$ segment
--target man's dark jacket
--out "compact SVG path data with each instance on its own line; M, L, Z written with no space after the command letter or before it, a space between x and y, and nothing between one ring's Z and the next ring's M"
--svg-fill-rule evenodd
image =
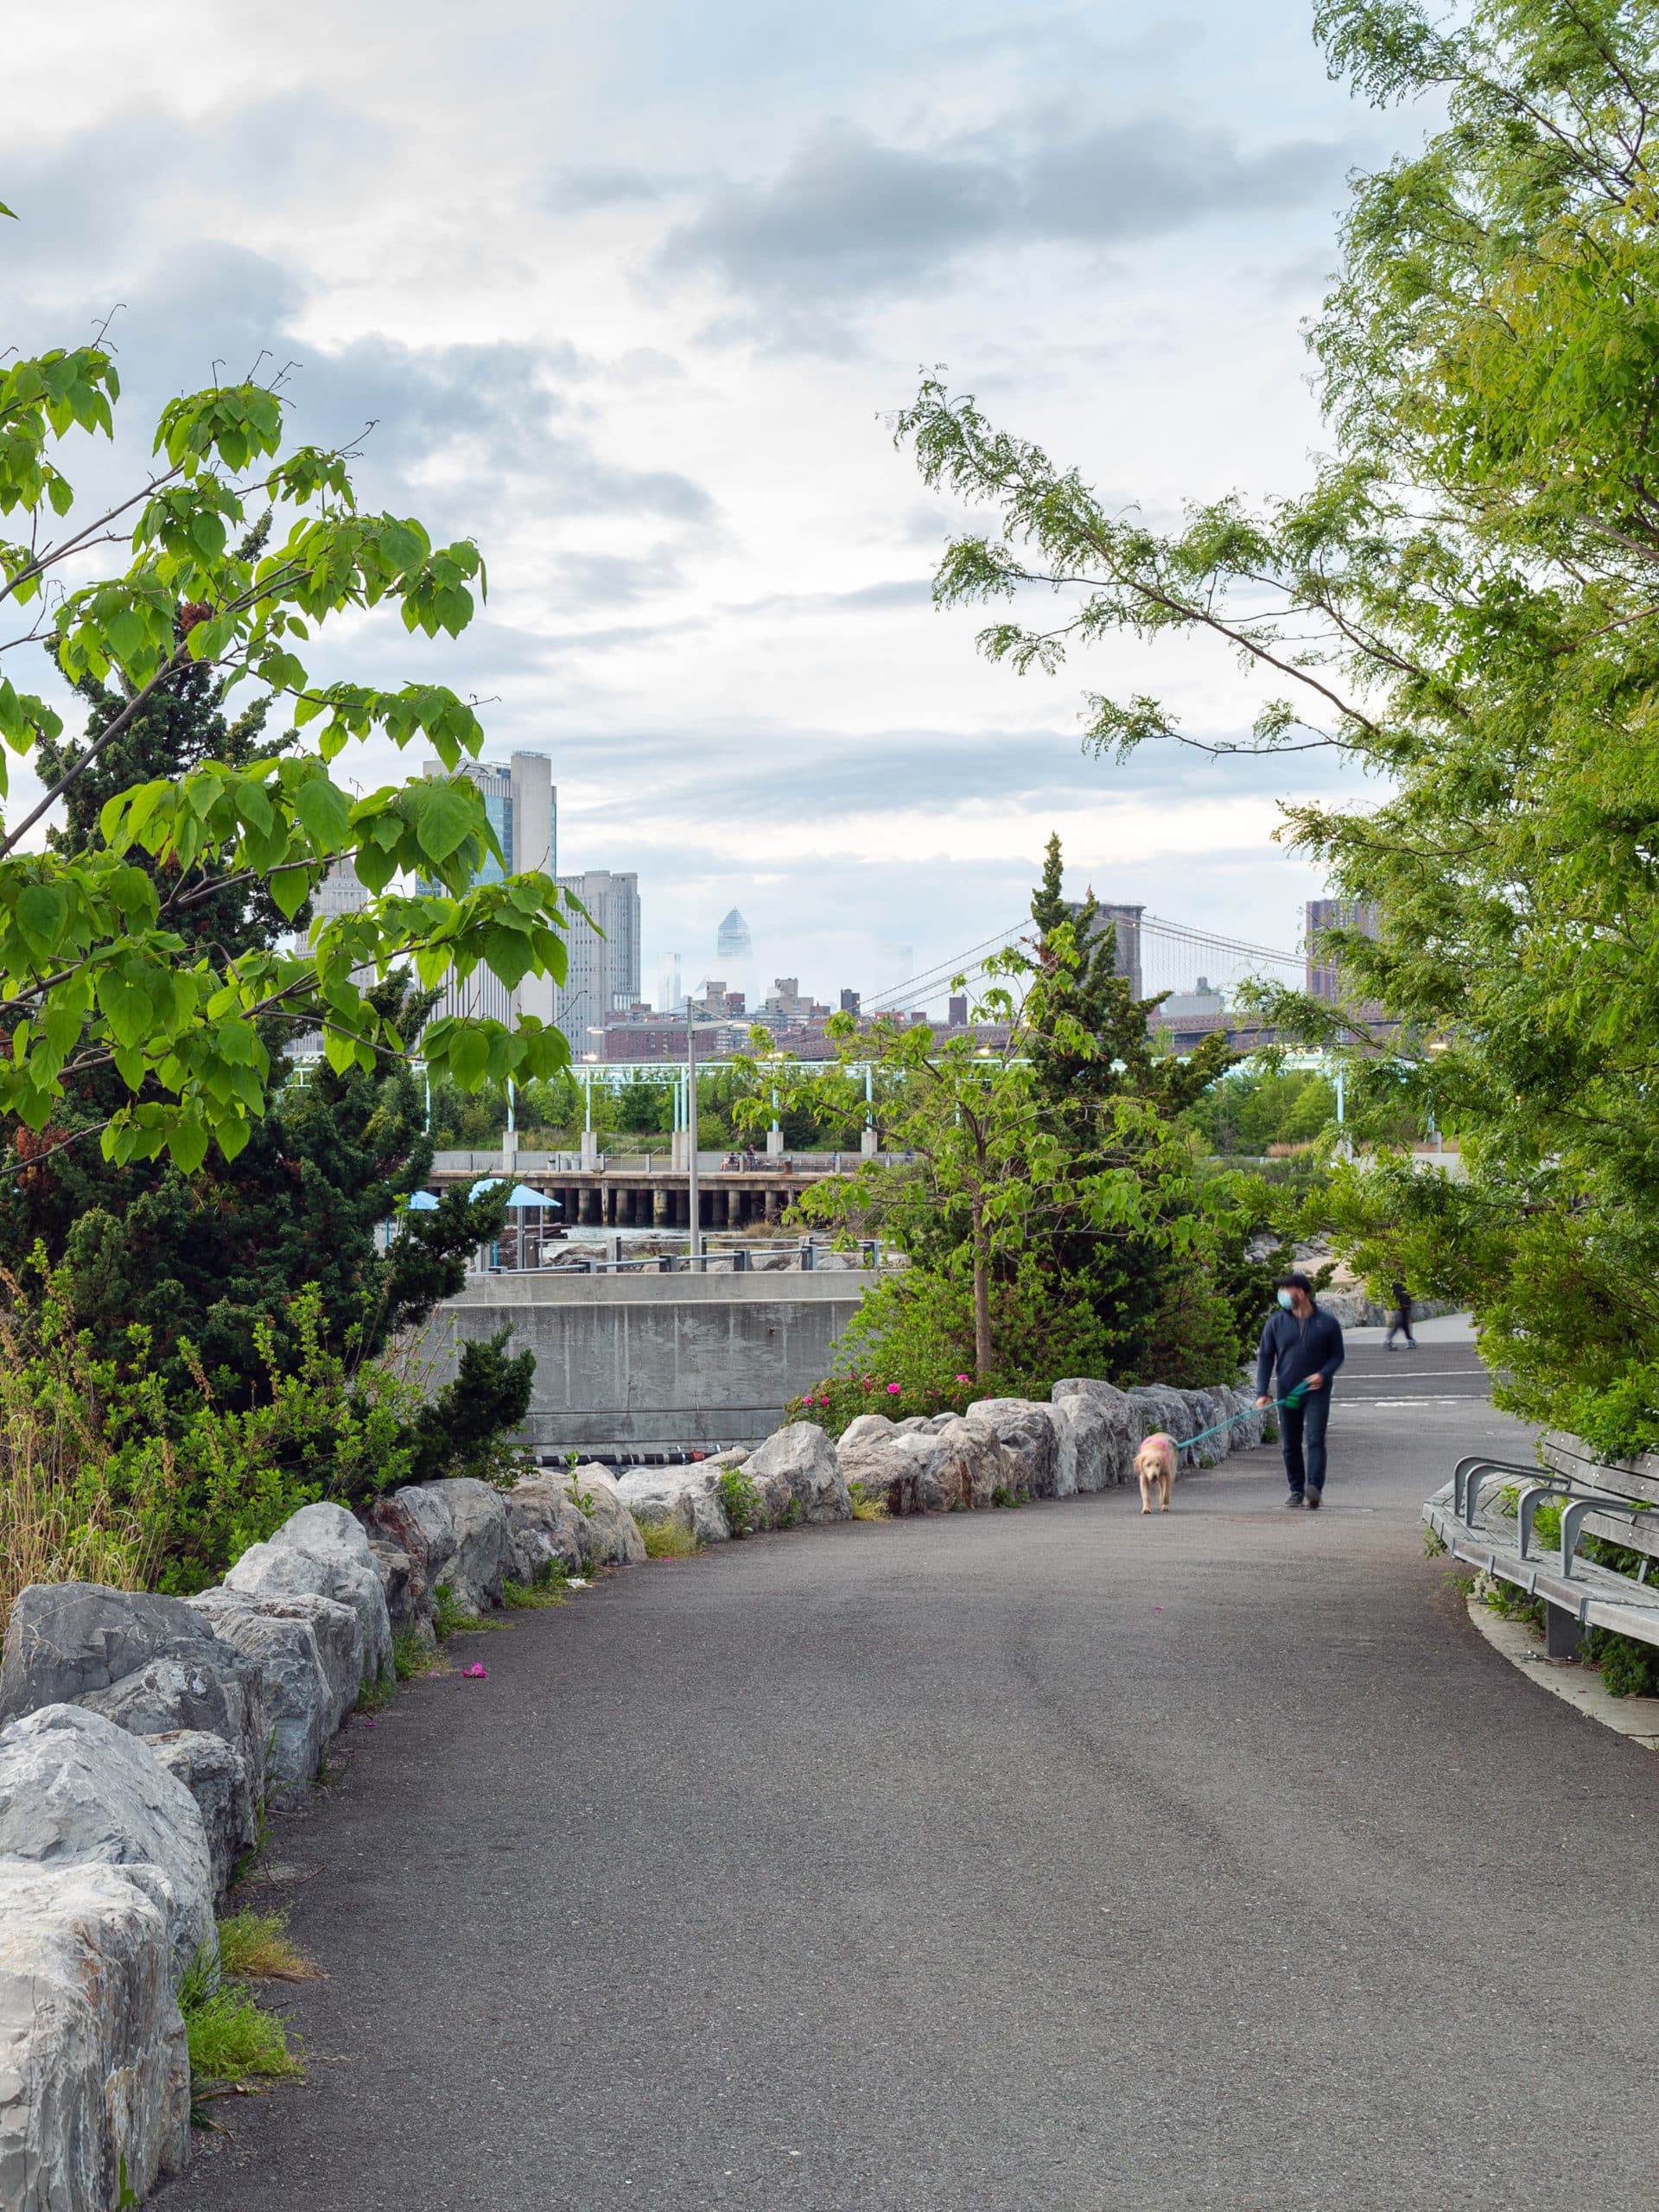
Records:
M1293 1312L1279 1307L1268 1318L1262 1335L1257 1367L1256 1389L1259 1396L1269 1395L1269 1380L1276 1363L1279 1395L1282 1397L1316 1372L1321 1375L1326 1389L1346 1357L1342 1332L1334 1317L1316 1305L1305 1321Z

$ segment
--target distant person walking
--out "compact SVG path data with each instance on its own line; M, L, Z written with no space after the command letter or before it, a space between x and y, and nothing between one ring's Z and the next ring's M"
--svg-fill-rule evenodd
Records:
M1287 1400L1300 1383L1307 1386L1294 1405L1281 1405L1279 1414L1282 1451L1288 1485L1287 1507L1319 1507L1326 1475L1325 1438L1332 1382L1346 1355L1341 1328L1332 1315L1317 1306L1308 1276L1294 1272L1281 1279L1277 1287L1278 1310L1269 1316L1261 1338L1257 1370L1257 1408L1268 1408L1275 1368L1279 1398Z
M1412 1330L1413 1299L1403 1281L1395 1281L1391 1287L1390 1294L1393 1303L1384 1341L1384 1349L1392 1351L1395 1347L1395 1334L1403 1333L1407 1348L1417 1349L1417 1342Z

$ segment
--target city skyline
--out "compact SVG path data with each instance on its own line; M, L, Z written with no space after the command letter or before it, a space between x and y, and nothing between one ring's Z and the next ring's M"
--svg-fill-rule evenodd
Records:
M175 0L110 17L68 74L52 72L60 28L23 16L7 46L18 102L0 251L20 343L75 342L112 311L124 395L116 448L77 461L87 486L125 468L147 410L263 355L280 365L296 437L361 444L362 498L478 542L489 564L489 599L464 639L377 643L378 679L444 682L479 702L491 756L546 747L572 823L571 861L635 869L651 888L642 956L702 961L712 923L737 906L770 973L886 988L1023 912L1051 829L1065 836L1069 884L1166 912L1178 879L1188 921L1272 944L1320 881L1272 843L1279 800L1355 788L1322 754L1262 765L1171 750L1116 767L1079 753L1078 706L1090 688L1157 690L1196 737L1238 738L1258 710L1223 655L1111 646L1021 680L976 653L978 611L932 612L929 579L950 532L983 520L927 493L882 416L912 397L918 362L939 362L1004 425L1082 469L1109 508L1167 523L1188 498L1294 491L1324 434L1302 384L1300 323L1321 296L1346 169L1420 138L1421 118L1377 115L1327 80L1300 0L1248 0L1198 20L1079 7L1034 19L1007 0L850 2L830 20L720 0L696 22L655 0L618 14L502 4L482 42L452 13L373 0L342 16L307 0L195 58L188 84L164 60L194 21ZM370 789L410 764L370 747L353 767ZM910 945L915 960L885 971L877 948Z

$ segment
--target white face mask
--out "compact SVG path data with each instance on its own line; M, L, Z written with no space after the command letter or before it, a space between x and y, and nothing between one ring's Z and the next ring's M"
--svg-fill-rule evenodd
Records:
M1287 1311L1292 1309L1294 1303L1294 1294L1289 1289L1281 1288L1277 1291L1277 1298L1279 1305Z

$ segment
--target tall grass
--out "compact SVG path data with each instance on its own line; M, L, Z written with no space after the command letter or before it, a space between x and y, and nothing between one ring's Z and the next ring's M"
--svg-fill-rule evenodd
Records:
M167 1491L174 1470L166 1440L157 1437L136 1465L131 1446L114 1440L103 1376L71 1327L54 1327L52 1308L32 1308L15 1277L0 1268L0 1636L19 1592L32 1583L84 1580L135 1589L152 1586L164 1547L162 1517L147 1511L134 1491Z

